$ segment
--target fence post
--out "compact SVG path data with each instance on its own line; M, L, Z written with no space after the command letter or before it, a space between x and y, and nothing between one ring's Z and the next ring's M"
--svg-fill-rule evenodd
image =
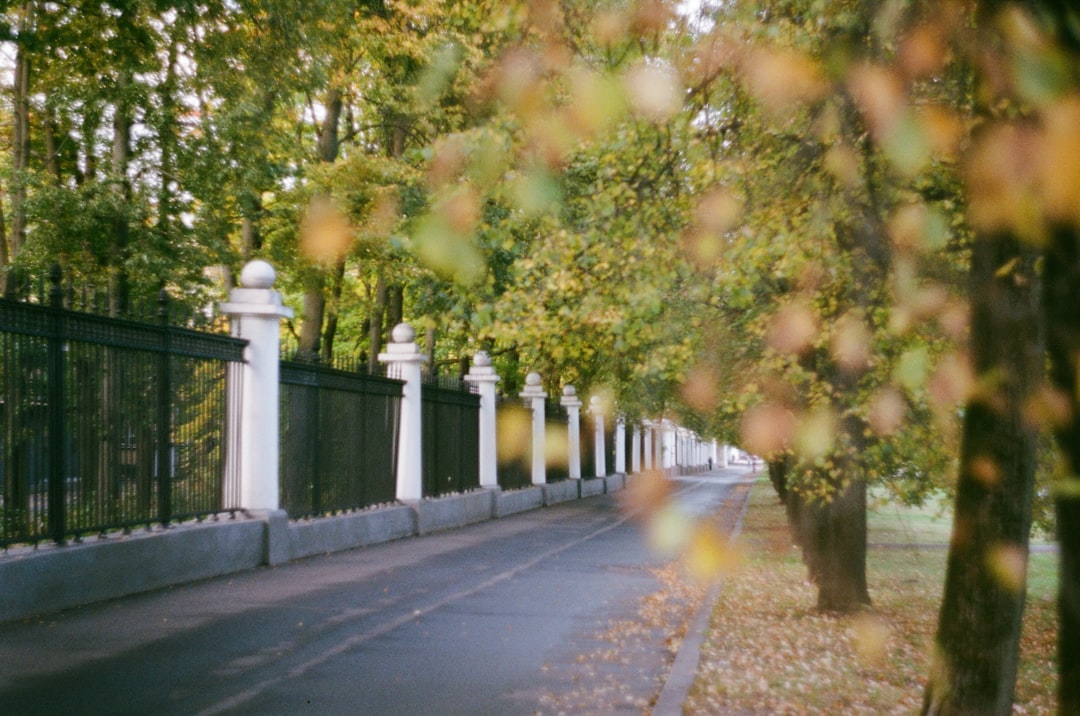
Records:
M61 280L62 276L60 266L55 263L50 272L49 318L50 332L47 341L47 361L46 370L47 392L48 447L49 453L47 476L48 480L48 529L51 537L58 544L65 544L67 510L66 489L67 466L66 462L66 429L65 420L66 400L64 343L65 343Z
M426 359L415 343L415 330L409 324L403 323L396 326L391 333L392 340L385 352L378 355L378 361L388 364L388 375L404 381L400 416L397 461L396 498L403 501L419 501L423 498L422 443L422 379L421 368Z
M606 477L605 431L604 426L603 403L602 399L598 396L593 395L590 399L589 408L590 413L594 416L595 428L595 439L594 444L595 466L596 477Z
M644 468L651 471L654 467L653 458L654 436L651 421L644 421L644 430L643 453Z
M162 349L158 357L157 373L158 373L155 420L159 430L156 451L159 521L164 525L168 525L172 511L172 435L171 402L172 396L171 373L170 337L168 321L168 293L163 287L158 294L158 318L162 339Z
M547 396L541 386L541 376L537 373L531 372L526 375L526 386L519 396L529 401L532 409L532 455L531 478L532 484L537 485L546 484L545 424L545 400Z
M674 470L676 463L676 434L672 425L667 419L662 419L660 428L661 448L661 467L666 470L670 471Z
M635 425L632 429L631 444L631 464L630 469L631 473L636 474L641 471L641 439L642 435L640 427Z
M480 398L479 425L479 482L481 487L498 488L497 462L496 407L495 385L500 379L491 364L491 359L485 351L479 351L474 357L469 373L464 377L465 381L475 385Z
M721 468L729 468L729 449L727 444L720 444L718 448L719 452L718 465Z
M568 474L571 479L581 479L580 426L580 409L583 404L577 396L575 386L568 385L563 388L563 395L559 403L567 410L568 430Z
M614 441L615 446L614 459L615 462L614 469L615 474L626 474L625 445L625 422L623 417L617 417L615 425L615 430Z
M238 418L239 425L229 433L239 437L240 481L240 505L243 509L276 511L279 507L279 432L280 320L293 317L293 309L283 306L280 293L272 289L276 276L273 266L262 260L254 260L245 265L240 276L241 288L232 289L228 301L220 306L222 313L229 316L232 335L247 340L244 364L242 368L241 408Z

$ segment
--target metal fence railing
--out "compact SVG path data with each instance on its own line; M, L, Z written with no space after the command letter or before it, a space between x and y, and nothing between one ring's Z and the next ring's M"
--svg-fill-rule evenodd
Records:
M357 509L394 501L399 412L403 383L398 380L297 360L281 362L280 423L280 500L282 508L292 517L307 517Z
M521 398L500 396L496 403L498 433L497 470L499 487L504 490L522 489L531 486L531 411L527 409Z
M459 382L449 383L443 378L438 384L424 383L421 390L423 447L422 468L424 497L432 497L479 488L479 421L480 397L469 390L467 384Z
M238 510L239 486L225 474L238 475L227 429L229 412L239 404L239 366L245 341L168 325L168 298L162 295L157 325L67 310L57 276L46 304L0 300L0 546L71 538Z
M545 412L546 482L553 483L569 479L569 460L568 415L567 410L557 402L546 401Z

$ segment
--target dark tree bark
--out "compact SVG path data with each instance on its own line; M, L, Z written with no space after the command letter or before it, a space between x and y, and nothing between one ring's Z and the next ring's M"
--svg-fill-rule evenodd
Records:
M389 287L387 310L387 318L386 323L388 332L403 321L403 313L404 289L401 284L394 284Z
M113 231L109 248L110 294L110 315L120 315L129 309L130 282L125 263L130 241L130 224L124 210L131 198L131 186L127 176L131 151L131 109L129 101L125 94L131 83L131 71L123 67L120 71L117 83L118 96L114 106L112 156L112 171L118 183L114 190L118 193L117 211L113 219Z
M384 320L388 298L388 288L381 275L377 280L374 302L369 320L369 349L368 364L369 372L375 373L379 365L378 354L382 351L383 343L383 332Z
M331 278L331 299L326 310L326 325L324 330L321 353L324 361L328 363L332 360L335 336L338 324L340 300L342 294L346 264L345 258L341 257L335 264Z
M1012 706L1017 668L1036 463L1036 430L1023 418L1024 407L1042 381L1044 357L1040 315L1040 293L1036 265L1039 253L1010 234L977 235L973 250L969 289L972 303L971 356L977 376L986 387L969 402L965 412L953 531L949 551L944 594L937 627L935 660L924 696L923 714L1010 714ZM1009 578L1003 578L1001 570L1014 570Z
M318 274L306 282L304 301L304 317L301 329L299 349L302 355L319 356L322 343L326 304L326 282L322 267L315 266L311 271ZM340 148L339 123L343 105L343 99L340 88L332 87L328 91L325 101L325 116L319 128L317 147L319 162L330 163L336 160ZM330 344L332 349L333 339L330 335Z
M1058 652L1058 712L1062 714L1080 714L1080 492L1076 489L1080 480L1080 395L1078 391L1077 368L1080 364L1080 233L1074 227L1058 227L1054 232L1045 258L1043 306L1046 325L1051 384L1070 407L1067 419L1055 424L1054 431L1065 465L1065 474L1069 483L1058 494L1056 501L1056 525L1060 552Z
M10 264L17 259L26 238L26 221L25 204L26 198L25 173L28 168L30 149L30 128L29 115L31 60L31 44L33 7L31 2L25 2L22 7L17 39L12 91L13 118L12 139L12 180L9 186L11 221L10 232L1 265L4 295L7 296L19 291L19 278L10 275Z

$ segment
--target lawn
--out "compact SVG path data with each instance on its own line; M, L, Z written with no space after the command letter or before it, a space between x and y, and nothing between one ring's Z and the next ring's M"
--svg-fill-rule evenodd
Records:
M891 507L877 510L870 521L868 571L874 609L852 618L821 615L812 610L817 596L789 536L783 511L767 481L758 480L738 543L743 555L739 566L725 578L701 657L697 680L684 709L687 714L728 713L753 714L908 714L919 711L941 594L949 529L947 516L935 509L913 510ZM1015 714L1053 714L1056 679L1054 668L1056 555L1039 553L1032 555Z

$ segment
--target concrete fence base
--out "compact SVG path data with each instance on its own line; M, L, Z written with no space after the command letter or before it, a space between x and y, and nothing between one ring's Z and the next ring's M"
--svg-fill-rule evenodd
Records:
M574 479L569 479L558 482L543 485L544 505L546 506L581 498L578 485L582 481Z
M581 495L583 498L597 495L604 494L606 490L606 482L605 478L581 479Z
M252 512L244 515L108 537L65 546L17 547L0 556L0 622L16 621L36 615L232 573L438 531L597 494L623 484L621 475L603 479L566 481L507 492L488 488L463 494L388 506L326 518L291 520L280 510Z
M538 486L497 493L496 498L494 516L498 518L525 511L539 508L544 505L544 489Z

